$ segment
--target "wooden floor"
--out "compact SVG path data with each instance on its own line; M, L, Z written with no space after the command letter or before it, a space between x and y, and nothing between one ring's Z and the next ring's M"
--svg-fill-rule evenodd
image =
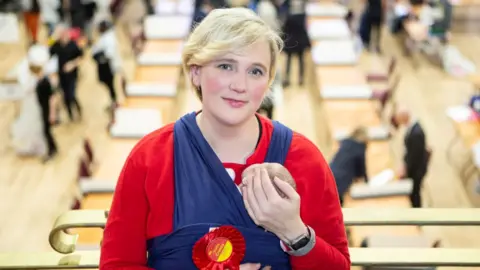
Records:
M0 201L0 251L32 251L49 250L48 235L55 218L61 213L68 210L76 192L75 184L78 158L81 153L81 143L86 136L90 139L95 152L100 160L108 147L110 139L105 127L108 121L108 116L105 111L108 101L107 90L96 81L95 69L92 61L87 57L81 69L81 77L78 92L79 98L84 110L83 122L63 124L53 130L61 152L55 160L45 165L35 159L25 159L17 157L9 146L9 129L14 118L15 106L9 103L0 102ZM411 108L414 113L423 124L428 136L428 141L434 152L430 170L424 187L425 201L428 207L471 207L459 178L452 167L448 164L445 153L447 145L454 133L451 123L444 113L447 107L465 102L473 89L469 83L461 80L450 78L437 68L422 60L419 69L413 69L410 61L403 58L398 62L402 75L397 99ZM283 103L275 113L276 118L295 130L304 134L318 145L328 159L332 154L328 132L324 121L315 117L322 116L322 107L311 100L311 85L314 79L309 72L304 88L297 86L297 65L293 62L291 86L283 92ZM440 238L445 246L454 247L480 247L480 228L458 228L430 227L424 229L429 237ZM465 55L480 66L480 55L477 48L480 44L480 38L476 36L454 35L453 42ZM0 45L0 74L5 74L24 54L24 47ZM190 91L180 91L178 100L179 114L170 116L172 122L192 104L197 102ZM391 38L386 34L383 41L385 53L400 55ZM134 66L133 58L127 49L123 48L124 62L129 75L133 74ZM366 71L370 68L372 56L363 55L360 63ZM395 146L398 164L401 148L401 136L397 136ZM306 70L313 68L310 63Z

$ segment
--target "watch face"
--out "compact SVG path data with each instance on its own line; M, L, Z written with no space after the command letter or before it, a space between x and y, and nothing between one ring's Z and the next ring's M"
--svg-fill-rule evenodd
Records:
M308 244L310 239L306 236L304 237L297 242L291 245L291 248L294 250L298 250L304 247Z

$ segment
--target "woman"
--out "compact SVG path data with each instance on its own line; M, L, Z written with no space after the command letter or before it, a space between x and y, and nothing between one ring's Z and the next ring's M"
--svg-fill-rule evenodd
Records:
M368 179L366 171L366 157L365 159L368 137L366 128L360 127L353 131L349 138L341 141L340 146L335 155L330 163L330 167L336 181L341 204L343 205L343 199L344 195L348 190L353 182L357 178L363 178L368 183Z
M278 32L280 31L280 22L278 14L278 8L274 0L260 0L256 6L256 11L259 17L266 22L266 24L270 26L270 28ZM266 97L258 112L260 113L264 112L269 119L273 119L273 113L276 101L273 94L267 98ZM272 92L279 89L277 85L281 86L280 71L281 70L277 70L274 79L272 83Z
M55 111L45 106L43 100L54 105L54 97L43 95L45 89L44 84L50 80L48 77L49 73L48 66L49 57L48 48L38 45L34 45L29 49L27 66L20 67L18 77L18 81L24 92L24 97L22 104L20 115L13 124L12 129L13 146L19 155L45 156L46 161L56 154L57 149L50 130L50 124L55 118Z
M285 45L285 51L287 55L287 59L284 84L284 88L290 86L290 75L291 59L294 54L298 57L299 65L299 85L302 86L303 84L305 72L304 71L305 67L304 54L307 49L311 46L306 24L306 8L307 0L286 0L287 11L288 15L286 17L285 23L283 28Z
M384 0L367 0L365 8L361 18L360 31L360 36L362 40L363 44L366 49L370 49L372 38L374 41L374 46L376 51L380 53L381 51L380 45L381 39L381 33L384 14L385 5Z
M111 100L111 108L115 108L117 105L117 98L114 83L115 75L121 71L121 61L120 54L118 50L116 35L113 27L111 23L107 21L102 21L99 25L99 32L100 36L97 42L92 46L92 54L97 64L97 72L99 81L103 83L108 88Z
M183 53L183 68L202 103L202 110L191 113L143 138L132 151L119 178L104 234L100 264L100 269L197 269L192 258L194 244L211 230L221 225L233 225L243 236L246 242L246 253L240 269L259 269L268 265L273 269L310 269L347 270L350 266L348 249L342 214L333 178L322 155L315 145L302 135L256 114L274 76L282 41L253 11L242 8L214 9L193 31L185 45ZM253 176L241 180L242 171L248 166L266 162L281 163L295 179L298 192L286 182L275 180L275 184L288 198L282 199L264 170L256 170Z

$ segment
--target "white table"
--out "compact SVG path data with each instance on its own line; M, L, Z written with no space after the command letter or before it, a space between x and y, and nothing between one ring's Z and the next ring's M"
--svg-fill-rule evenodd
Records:
M325 17L340 18L344 18L348 13L348 9L344 6L337 3L307 3L306 8L306 10L307 16L312 17Z
M17 43L20 41L20 37L19 24L17 17L14 13L0 13L0 43Z
M341 65L353 65L357 64L358 60L358 56L355 50L355 45L353 39L347 40L327 40L318 42L312 49L312 56L314 64L319 65L326 65L330 66Z
M192 16L178 16L173 15L169 16L148 16L144 21L144 25L145 35L147 39L183 39L187 37L190 32L192 20Z
M139 65L148 66L172 66L172 65L176 66L181 65L182 61L182 55L180 52L176 53L149 52L142 52L137 58L137 62Z
M172 97L176 96L177 92L177 85L173 84L155 83L140 83L131 83L127 85L126 92L127 96L132 97L145 97L149 96L154 97Z
M189 15L191 16L194 12L194 1L190 0L160 0L162 1L157 1L157 3L155 7L155 13L162 16L165 15Z
M112 137L121 138L141 138L146 135L161 127L162 127L162 117L160 111L156 109L148 109L126 108L118 108L115 112L115 122L110 129L110 133Z
M368 85L321 85L321 95L323 99L368 99L372 98L373 93L372 88Z
M308 30L309 36L311 40L316 40L337 39L348 39L352 38L352 34L345 20L341 19L325 19L323 20L314 20L308 24Z

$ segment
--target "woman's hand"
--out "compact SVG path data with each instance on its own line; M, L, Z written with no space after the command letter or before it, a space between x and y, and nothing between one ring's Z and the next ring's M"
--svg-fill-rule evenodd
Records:
M261 266L261 264L257 264L247 263L249 264L244 264L240 265L240 270L259 270ZM267 267L262 268L262 270L271 270L271 267L269 266L265 266Z
M247 211L256 224L275 234L283 241L289 243L303 234L308 232L307 228L301 219L300 214L300 197L293 187L284 181L276 178L272 182L265 168L258 167L254 169L254 173L245 177L242 184L242 194ZM275 188L274 183L286 196L286 198L282 198Z

